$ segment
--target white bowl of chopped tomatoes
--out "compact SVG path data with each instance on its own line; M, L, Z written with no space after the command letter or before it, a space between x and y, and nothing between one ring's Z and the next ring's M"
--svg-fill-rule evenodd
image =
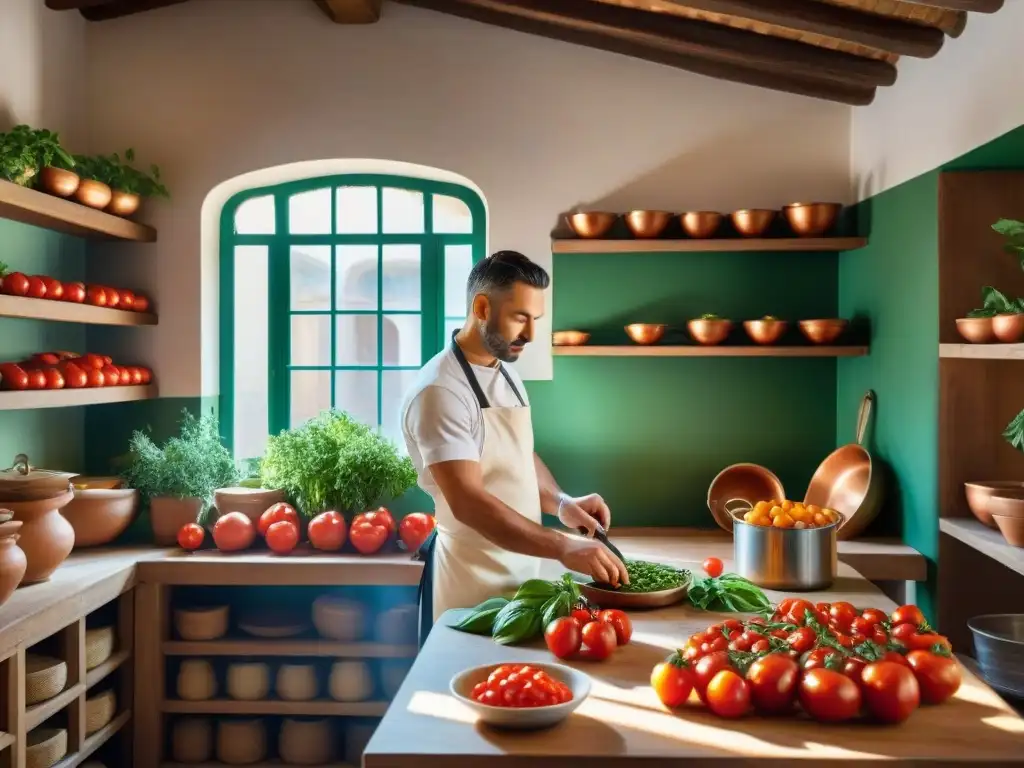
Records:
M450 684L450 691L454 697L475 711L483 722L496 727L526 729L550 727L567 718L590 693L591 683L589 676L568 666L546 663L511 663L487 664L462 671L453 677Z

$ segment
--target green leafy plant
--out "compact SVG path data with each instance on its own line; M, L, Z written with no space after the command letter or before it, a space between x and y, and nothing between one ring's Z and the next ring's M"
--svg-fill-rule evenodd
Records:
M121 475L127 486L137 489L144 498L162 496L203 499L205 507L212 505L214 489L235 485L240 476L232 455L221 441L217 419L211 412L197 418L184 408L178 436L168 439L162 447L156 445L147 432L136 430L131 438L128 463Z
M322 511L331 509L347 514L359 513L402 494L415 484L416 474L411 459L400 456L394 444L344 412L326 411L304 424L269 438L265 456L260 465L261 487L283 490L304 516L310 518Z
M136 194L142 197L157 197L170 198L169 192L160 179L160 171L158 166L152 164L148 173L134 167L135 156L133 148L125 151L123 161L119 153L89 156L78 155L74 158L78 172L84 178L92 179L106 184L115 190L129 194Z
M1024 409L1012 419L1004 430L1002 435L1007 442L1013 447L1019 451L1024 452Z
M1017 256L1022 270L1024 270L1024 222L1018 220L1006 219L1001 219L992 225L992 229L1007 239L1004 248L1006 252Z
M29 184L41 168L51 165L66 168L74 167L75 163L74 159L61 145L58 134L44 129L35 129L23 124L16 126L6 133L0 133L0 178L25 186Z
M1019 314L1024 313L1024 298L1010 299L1004 294L992 286L983 286L982 291L983 307L969 311L968 317L980 318L993 317L998 314Z

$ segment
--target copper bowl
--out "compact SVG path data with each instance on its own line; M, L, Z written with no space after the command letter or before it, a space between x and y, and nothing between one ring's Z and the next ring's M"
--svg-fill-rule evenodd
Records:
M625 326L625 331L631 340L638 344L645 345L651 345L656 343L662 339L668 327L666 324L648 324L638 323Z
M724 218L723 213L708 211L694 211L684 213L680 215L681 224L686 234L695 239L707 239L712 237L719 228Z
M1018 548L1024 547L1024 517L1014 517L1003 515L993 514L993 519L1007 543Z
M73 172L68 170L47 166L42 169L38 178L38 185L41 190L50 194L61 197L68 197L74 194L78 188L81 180L79 176Z
M744 237L760 237L767 231L777 215L777 211L765 209L745 209L734 211L731 215L732 222L737 231Z
M990 343L995 340L995 336L993 326L993 318L982 317L956 318L956 324L957 330L964 339L970 343L983 344Z
M1002 498L1014 497L1024 499L1024 482L1018 481L979 481L964 483L966 500L969 509L981 523L991 528L997 527L991 515L995 507L992 503L993 499L997 495ZM1004 509L999 514L1008 514L1005 501L996 504Z
M567 215L566 219L570 226L578 237L591 239L603 237L607 233L618 218L618 214L609 212L581 212Z
M729 335L733 327L732 321L724 319L695 319L688 322L687 327L692 338L701 345L716 345L722 343Z
M1011 518L1024 518L1024 491L1011 489L998 491L991 495L988 505L988 511L993 518L1000 516Z
M774 318L760 318L762 319L744 321L743 326L747 334L755 343L767 345L775 343L784 334L788 327L788 322Z
M589 340L591 334L587 332L574 330L552 332L552 344L555 346L581 346L586 344Z
M801 331L808 340L815 344L829 344L837 340L847 327L848 321L844 319L837 318L833 319L821 319L801 320L798 324Z
M82 204L95 209L102 210L111 202L112 192L109 186L101 182L90 179L82 179L74 195L75 200Z
M799 237L820 237L832 227L843 205L836 203L795 203L783 207L783 213L790 226Z
M656 238L660 236L674 216L672 213L663 211L639 210L629 211L624 217L627 227L635 238Z
M740 463L729 466L718 473L709 486L707 497L707 505L718 525L728 532L733 530L733 517L729 510L736 507L741 502L744 507L751 507L759 501L782 501L786 499L785 492L781 482L776 475L764 467L753 463Z
M124 217L130 216L137 211L142 200L138 194L124 192L117 190L112 190L112 194L110 202L106 208L106 212L119 216Z
M1003 343L1017 343L1024 334L1024 314L997 314L992 320L992 331L997 341Z

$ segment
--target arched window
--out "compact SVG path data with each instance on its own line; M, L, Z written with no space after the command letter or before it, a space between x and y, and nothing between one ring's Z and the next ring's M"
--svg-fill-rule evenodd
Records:
M263 455L267 435L298 425L328 408L343 409L402 445L398 414L402 395L421 365L440 349L465 316L465 284L471 265L484 256L486 223L484 204L476 192L459 184L391 175L346 174L301 180L239 192L223 206L220 225L221 419L226 439L239 459Z

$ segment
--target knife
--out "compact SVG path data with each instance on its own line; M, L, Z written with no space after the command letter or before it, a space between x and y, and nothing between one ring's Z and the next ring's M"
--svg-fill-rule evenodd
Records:
M603 544L621 561L625 564L625 558L619 549L611 542L602 526L597 525L594 534L594 538ZM580 533L586 535L587 529L582 527L578 529Z

